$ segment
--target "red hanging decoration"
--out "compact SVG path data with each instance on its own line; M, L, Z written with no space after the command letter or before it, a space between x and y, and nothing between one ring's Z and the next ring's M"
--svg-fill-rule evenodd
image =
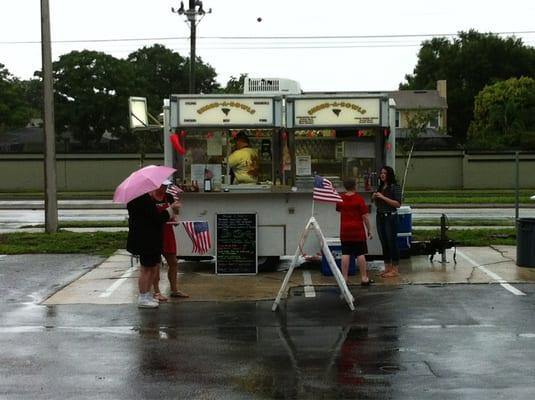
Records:
M183 129L180 133L180 136L183 137L187 136L187 132L184 130Z
M288 135L288 134L284 129L282 132L282 139L285 140L287 139Z
M212 139L213 137L213 133L212 132L208 132L207 135L207 139Z
M172 145L176 152L180 154L180 155L184 155L186 152L185 148L180 142L178 133L175 132L170 135L170 140ZM186 133L183 130L181 133L183 132ZM185 136L185 134L184 135L181 136Z
M235 139L238 133L237 131L233 130L231 133L231 137L234 139Z
M357 131L357 136L359 137L363 137L364 135L364 131L360 130Z
M386 143L385 146L385 148L387 151L391 151L392 149L392 144L390 143Z
M388 128L384 128L383 130L383 134L385 138L388 138L390 135L390 129Z

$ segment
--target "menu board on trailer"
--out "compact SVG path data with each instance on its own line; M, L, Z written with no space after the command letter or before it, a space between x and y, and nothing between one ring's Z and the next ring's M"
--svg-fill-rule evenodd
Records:
M258 265L257 260L257 213L218 213L216 216L216 274L256 274Z
M311 176L312 174L311 163L311 156L296 156L296 175L299 176Z
M378 126L380 123L380 98L323 98L319 99L293 99L294 106L293 113L294 127L331 127L354 126Z
M183 127L192 126L217 126L226 125L234 127L247 126L264 126L269 127L274 125L274 104L272 98L178 98L178 125Z

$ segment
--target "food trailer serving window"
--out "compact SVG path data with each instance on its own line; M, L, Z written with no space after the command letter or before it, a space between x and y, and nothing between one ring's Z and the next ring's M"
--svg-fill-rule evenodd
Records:
M328 178L335 186L340 188L344 177L355 177L360 191L371 191L376 183L376 172L383 160L382 153L384 142L383 127L388 123L382 113L383 104L385 100L381 97L366 98L314 97L310 98L306 96L287 98L287 123L292 130L295 143L295 181L298 188L306 189L312 185L313 175L318 174Z
M170 127L180 139L182 148L174 156L174 165L177 170L177 181L188 191L219 191L231 185L252 185L256 188L267 187L276 183L283 150L280 145L280 139L283 131L281 127L281 102L278 98L266 97L196 96L171 96L170 111Z
M341 186L342 177L352 176L356 178L359 189L364 190L371 190L376 178L376 140L378 132L377 128L346 130L348 129L318 129L298 130L294 131L295 139L296 169L296 180L298 187L305 188L311 181L314 174L318 174L328 178L337 187Z

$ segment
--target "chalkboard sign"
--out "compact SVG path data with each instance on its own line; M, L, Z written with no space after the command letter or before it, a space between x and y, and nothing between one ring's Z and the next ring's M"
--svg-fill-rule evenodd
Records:
M216 274L257 274L257 213L218 213L216 216Z

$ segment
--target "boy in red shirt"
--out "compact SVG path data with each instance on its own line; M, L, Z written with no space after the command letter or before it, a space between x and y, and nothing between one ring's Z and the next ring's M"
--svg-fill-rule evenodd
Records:
M366 240L372 238L371 228L369 220L369 211L366 205L363 197L356 193L356 182L354 178L349 178L344 180L343 184L346 192L341 194L343 202L336 204L336 210L340 212L340 236L342 253L341 264L341 272L347 283L349 265L351 255L355 256L359 268L362 286L369 286L371 282L367 274L366 260L365 255L368 252Z

